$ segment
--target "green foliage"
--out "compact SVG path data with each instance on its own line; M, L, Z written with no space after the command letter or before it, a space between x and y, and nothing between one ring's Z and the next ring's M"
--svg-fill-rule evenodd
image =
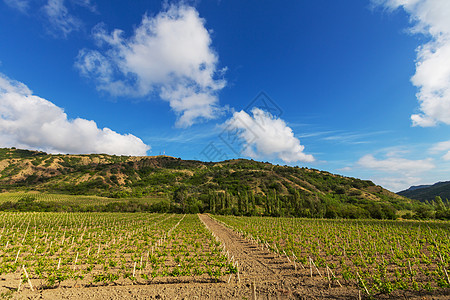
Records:
M216 239L197 215L136 213L48 213L44 212L22 213L0 212L0 227L5 228L0 236L0 242L2 246L2 259L0 263L0 274L4 274L8 277L13 276L22 265L26 267L30 279L34 282L40 281L40 288L55 288L61 285L65 287L63 281L78 281L76 285L87 287L113 284L118 285L128 284L132 281L139 284L148 284L149 278L162 277L195 276L205 274L210 274L210 281L225 281L224 275L233 272L233 267L223 251L223 246ZM23 202L39 202L38 197L34 199L24 197ZM27 279L23 273L21 277L24 284ZM74 283L69 283L72 288Z
M450 284L448 276L450 257L449 222L435 221L350 220L331 220L315 219L224 216L215 215L213 217L252 242L259 244L256 248L266 248L278 256L288 257L291 262L306 269L310 268L317 280L322 280L312 268L312 262L317 271L327 275L331 287L335 279L340 281L339 285L348 286L354 289L356 283L361 291L369 293L368 298L380 299L398 297L390 294L402 290L423 292L437 290L443 295L447 295ZM327 279L323 274L323 279Z
M430 201L434 200L436 196L438 196L443 199L450 199L450 180L445 182L440 182L430 186L425 186L420 188L412 189L405 190L398 193L400 195L421 201L421 202Z

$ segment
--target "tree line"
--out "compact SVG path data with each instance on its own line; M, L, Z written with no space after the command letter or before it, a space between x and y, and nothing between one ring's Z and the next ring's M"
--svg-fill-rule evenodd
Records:
M210 190L206 193L197 195L191 193L184 187L179 187L168 199L147 203L137 200L126 200L94 205L79 205L73 202L55 201L38 201L32 196L25 196L15 202L7 201L0 204L0 210L5 211L88 212L138 212L183 213L206 213L243 216L303 217L308 218L382 219L395 219L399 217L398 210L408 210L401 217L405 219L435 219L450 220L450 203L447 199L443 200L438 195L433 201L421 203L417 201L406 207L404 203L399 204L386 202L379 202L360 199L343 194L324 194L305 192L295 190L291 195L279 194L276 189L271 190L264 195L257 194L250 190L244 190L234 193L227 191L220 191Z

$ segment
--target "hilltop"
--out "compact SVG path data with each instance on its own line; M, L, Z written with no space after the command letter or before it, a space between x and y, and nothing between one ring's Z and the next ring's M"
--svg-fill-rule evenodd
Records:
M144 157L118 156L102 154L80 155L52 155L36 151L2 148L0 152L0 191L9 192L26 190L77 195L94 195L113 198L155 196L165 198L172 209L187 212L209 211L216 213L253 215L262 214L275 216L288 215L310 217L338 217L355 218L362 217L385 218L394 218L396 211L412 209L414 201L386 190L370 181L336 175L329 172L306 168L275 165L269 163L243 159L230 160L219 162L205 162L176 158L168 156L148 156Z
M443 199L450 199L450 180L445 182L439 182L432 185L413 186L406 190L398 192L399 195L424 202L425 201L432 201L438 196Z

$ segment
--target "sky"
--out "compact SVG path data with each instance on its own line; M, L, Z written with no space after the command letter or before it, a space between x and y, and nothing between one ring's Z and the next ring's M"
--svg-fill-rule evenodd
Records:
M370 180L395 192L417 185L450 180L450 0L318 0L267 1L253 0L181 1L31 0L0 0L0 146L40 150L50 153L104 153L120 155L165 155L205 161L245 158L285 165L313 168L347 176Z

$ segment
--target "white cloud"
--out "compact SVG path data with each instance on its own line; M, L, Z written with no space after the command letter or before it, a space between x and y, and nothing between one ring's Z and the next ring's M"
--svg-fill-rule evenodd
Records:
M448 151L442 157L443 160L450 160L450 141L444 141L436 144L432 147L430 148L430 152L433 153L438 153Z
M61 108L49 101L32 94L29 88L22 83L10 79L0 73L0 144L4 147L15 147L31 149L37 149L53 153L104 153L122 155L145 155L150 148L134 135L128 134L122 135L107 128L100 129L94 121L78 118L70 120Z
M177 125L183 127L189 126L201 119L207 120L216 118L221 110L218 104L217 92L221 90L226 84L225 80L217 78L224 70L217 70L218 57L211 47L211 39L210 34L204 25L205 22L194 8L181 4L177 6L173 5L153 17L144 16L142 22L131 37L126 38L121 30L117 29L109 33L100 25L94 29L94 35L100 46L106 47L103 52L84 49L80 51L75 64L80 71L82 75L95 80L98 90L107 92L115 96L147 97L156 94L162 99L168 101L171 107L178 117Z
M62 37L66 38L71 32L78 31L83 28L83 21L71 13L66 5L67 1L73 7L75 6L82 7L94 13L96 12L96 6L89 0L43 0L39 1L23 0L2 0L10 7L19 11L24 14L31 16L34 14L38 15L43 21L49 34L55 37Z
M337 169L338 171L345 172L352 171L353 169L352 167L348 166L345 167Z
M11 7L12 8L16 9L21 12L25 14L28 10L30 5L28 0L4 0L4 3Z
M78 31L82 26L82 21L70 14L67 7L64 4L64 0L48 0L47 4L41 8L44 12L48 22L50 23L50 33L57 35L61 34L63 37L67 37L72 31Z
M403 151L391 151L386 154L384 159L376 159L373 155L369 154L362 157L357 161L356 165L363 168L378 171L378 175L372 174L373 181L390 190L395 192L409 188L411 185L415 185L423 181L421 175L436 168L435 164L431 158L428 158L420 160L413 160L400 157L400 155L405 154Z
M403 177L389 177L375 178L374 181L378 184L388 189L388 190L396 192L404 190L414 185L417 185L422 183L422 178L416 177L405 176Z
M303 153L304 147L300 143L299 139L295 137L291 128L287 126L285 122L281 119L273 117L270 113L264 111L258 108L253 108L251 116L244 111L236 112L233 115L225 124L228 135L231 139L237 138L243 141L243 154L254 158L271 156L275 156L287 163L298 162L296 161L309 162L314 161L314 156Z
M450 151L447 152L447 153L442 156L442 159L448 161L450 161Z
M437 143L436 144L432 146L430 150L432 153L436 153L444 151L450 150L450 141L445 141Z
M373 3L384 6L392 10L402 7L411 17L411 21L414 25L411 29L411 33L418 33L425 34L431 37L430 41L417 48L416 72L411 79L412 83L419 89L417 95L420 105L420 113L411 115L413 125L422 127L433 126L440 122L450 125L450 10L450 1L446 0L372 0Z
M398 173L402 177L407 176L411 177L411 176L436 168L431 158L420 160L411 160L399 157L389 156L385 159L376 159L373 155L369 154L359 159L360 160L356 163L360 166L367 168L381 171L391 173Z
M83 7L91 11L92 12L97 12L97 9L95 4L90 0L72 0L70 1L76 5Z

